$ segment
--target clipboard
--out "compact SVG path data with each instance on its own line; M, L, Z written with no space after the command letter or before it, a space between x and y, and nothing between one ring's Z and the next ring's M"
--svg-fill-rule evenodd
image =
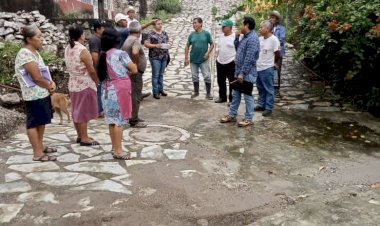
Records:
M23 70L19 70L22 79L24 83L28 88L36 86L37 84L33 81L31 76L25 71L27 70L21 69ZM39 69L42 76L46 81L52 81L51 75L49 69L49 67L45 66L40 66Z

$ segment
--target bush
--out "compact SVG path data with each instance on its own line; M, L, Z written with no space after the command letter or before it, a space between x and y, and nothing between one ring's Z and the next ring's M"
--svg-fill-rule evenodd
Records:
M14 76L15 72L15 59L19 51L22 47L20 43L12 42L6 42L1 45L0 52L0 81L1 84L10 85L10 86L19 87L18 81L16 77ZM58 57L55 54L43 51L40 51L41 56L44 60L45 64L50 66L56 70L61 70L63 61Z
M306 7L295 32L298 50L298 58L305 61L306 64L325 78L327 82L331 84L337 92L348 98L355 104L364 109L368 109L380 113L380 96L379 92L380 84L379 68L380 56L380 0L374 0L370 1L364 0L349 1L345 0L320 0L314 6L310 5Z
M164 11L171 14L175 14L180 12L182 8L181 9L181 4L179 0L157 0L156 3L155 8L155 12L163 10Z

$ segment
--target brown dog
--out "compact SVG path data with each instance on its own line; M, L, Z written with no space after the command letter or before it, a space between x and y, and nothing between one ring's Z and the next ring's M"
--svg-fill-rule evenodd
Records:
M69 124L71 122L70 117L70 115L68 111L68 108L71 103L67 95L66 95L62 93L53 93L51 96L52 108L53 106L54 111L58 114L60 118L60 123L58 124L62 125L63 124L63 120L62 113L63 112L67 115Z

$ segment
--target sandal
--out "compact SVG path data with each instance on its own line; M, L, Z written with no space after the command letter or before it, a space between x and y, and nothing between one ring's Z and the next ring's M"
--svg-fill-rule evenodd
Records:
M115 155L114 153L112 154L114 159L119 160L131 160L132 158L130 153L129 152L124 154L123 154L119 156L120 155Z
M253 125L253 122L250 120L245 119L241 121L238 123L239 128L240 127L245 127Z
M57 159L56 157L52 156L50 156L45 154L43 155L42 156L37 158L33 158L33 161L47 162L48 161L56 161Z
M52 147L45 147L45 150L44 148L43 153L48 153L46 154L55 153L57 152L57 149Z
M76 143L81 143L81 138L78 137L76 140ZM89 137L90 140L93 140L93 138Z
M97 141L93 140L89 143L84 142L80 142L80 146L93 146L100 145Z
M225 115L224 117L220 119L220 123L225 123L236 122L236 118L234 118L228 115Z

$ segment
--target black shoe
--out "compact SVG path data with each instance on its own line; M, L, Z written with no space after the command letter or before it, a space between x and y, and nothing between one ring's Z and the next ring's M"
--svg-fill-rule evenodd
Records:
M152 96L156 99L160 99L160 95L156 94L155 94Z
M262 116L267 117L272 115L272 111L269 110L265 110L262 114Z
M147 126L148 125L141 122L136 123L138 124L131 124L129 125L133 128L146 128Z
M168 95L165 91L161 91L160 94L163 96L168 96Z
M146 93L143 93L142 95L142 99L149 97L151 94L150 92Z
M216 100L215 103L223 103L228 101L226 100L224 100L220 98Z
M265 111L265 109L261 107L257 106L255 108L254 106L254 111Z
M146 121L140 118L138 118L138 122L144 122Z

